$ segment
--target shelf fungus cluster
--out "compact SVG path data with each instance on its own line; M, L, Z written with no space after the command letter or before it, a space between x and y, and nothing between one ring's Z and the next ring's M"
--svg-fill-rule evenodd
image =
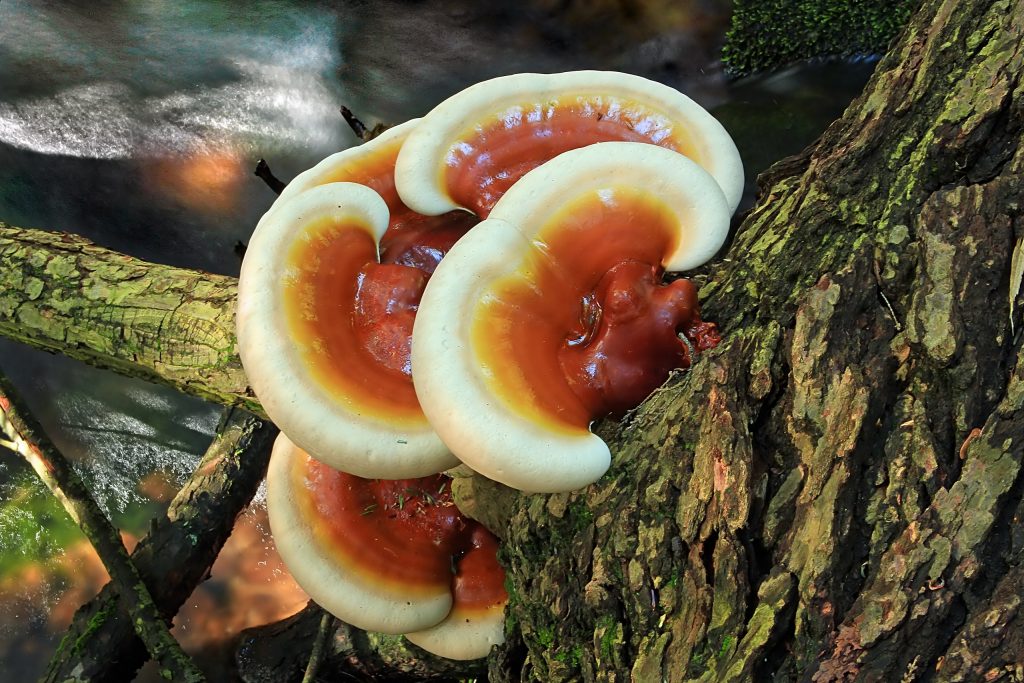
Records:
M742 190L742 167L732 139L710 115L679 92L638 77L603 71L549 75L523 74L490 80L454 95L421 119L408 122L359 147L334 155L293 180L256 227L243 265L239 288L238 337L242 361L261 404L283 432L268 474L271 525L283 556L299 583L324 607L361 629L407 634L412 642L446 657L482 657L502 636L503 583L494 536L453 507L443 471L461 462L488 477L528 492L566 491L586 486L607 471L609 448L588 429L596 418L624 413L718 339L715 325L701 321L695 286L685 278L663 283L664 273L688 270L711 258L721 246Z

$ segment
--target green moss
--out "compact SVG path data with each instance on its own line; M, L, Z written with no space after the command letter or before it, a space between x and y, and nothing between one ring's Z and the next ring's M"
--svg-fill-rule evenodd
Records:
M884 51L890 41L903 27L917 3L911 0L735 0L732 21L723 50L723 60L730 71L736 74L744 74L776 68L798 61L818 57L876 54Z
M367 636L370 643L373 648L380 656L386 660L390 660L399 659L406 655L408 648L407 641L403 635L393 635L367 632Z
M583 653L583 649L581 645L577 645L570 649L561 649L553 655L554 659L561 663L574 668L579 668L582 661Z
M735 640L733 636L727 635L723 639L716 656L719 659L721 659L728 655L731 648Z
M552 628L548 627L542 627L537 631L536 636L537 641L543 648L550 648L554 641L554 633Z
M92 616L83 632L77 637L73 646L73 652L77 654L87 645L93 633L97 631L107 620L111 616L116 613L116 603L112 600L106 602L103 608Z
M697 669L701 668L708 659L708 652L705 644L703 644L699 649L695 649L691 655L690 661L691 675Z
M614 655L614 646L618 640L619 631L616 627L616 623L614 619L609 616L603 616L598 621L595 629L595 633L599 634L599 639L598 650L602 660L607 662L611 661Z
M573 517L576 521L578 527L588 527L593 521L593 511L586 505L585 501L581 500L578 505L574 505L571 509Z

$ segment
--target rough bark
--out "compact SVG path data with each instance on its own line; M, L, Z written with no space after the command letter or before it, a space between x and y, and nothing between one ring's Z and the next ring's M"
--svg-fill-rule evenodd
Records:
M489 676L493 681L860 680L995 680L1021 677L1019 612L1024 536L1014 525L1024 511L1021 468L1024 451L1024 369L1021 334L1010 331L1010 254L1024 235L1021 200L1024 183L1024 0L927 0L861 95L812 149L765 174L760 202L743 221L725 257L698 275L707 319L719 321L725 341L684 374L676 375L627 420L598 426L613 446L613 468L585 492L521 497L481 481L462 482L459 495L504 538L502 556L509 575L508 644L491 654ZM15 265L22 274L0 308L0 333L56 350L74 341L33 324L16 333L25 299L59 319L59 298L28 279L44 280L46 262L69 249L33 233L33 247L0 231L0 274ZM180 383L184 389L229 402L251 400L241 375L216 372ZM129 357L98 342L90 347L94 361L159 376L152 353ZM220 328L217 368L234 367L230 322ZM210 284L193 302L225 302L231 281ZM108 304L89 302L74 311L88 319ZM103 265L114 258L87 247ZM131 337L133 320L115 329ZM88 292L69 276L65 286Z
M0 222L0 335L124 374L168 384L186 393L228 405L239 405L256 414L263 413L250 388L236 352L235 329L236 278L148 263L92 244L88 240L73 235L12 227Z
M166 622L170 621L197 585L207 577L215 559L233 529L235 518L250 502L264 476L277 428L240 410L229 410L210 448L204 455L193 475L171 502L166 516L154 521L151 531L139 543L132 554L132 559ZM44 681L74 680L107 681L130 680L148 657L132 627L132 620L118 606L118 590L113 584L107 584L95 598L80 608L50 663Z
M1004 674L1020 662L1015 582L1019 580L1019 535L1006 529L1019 510L1024 442L1024 374L1020 336L1011 337L1007 292L1012 248L1024 232L1021 216L1024 2L927 2L862 94L812 149L766 174L762 199L741 226L726 258L708 269L701 292L706 314L725 330L724 343L650 399L632 419L602 428L613 444L614 468L584 493L520 499L505 530L503 550L512 596L507 651L491 660L494 681L527 680L836 680L888 680ZM971 639L987 623L1002 630L1000 638Z

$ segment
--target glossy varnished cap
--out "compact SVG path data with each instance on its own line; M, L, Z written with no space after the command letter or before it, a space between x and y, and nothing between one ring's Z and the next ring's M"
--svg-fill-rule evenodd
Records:
M326 183L294 194L275 206L251 240L241 269L237 317L239 352L250 383L269 417L303 450L338 469L365 477L394 478L418 477L437 472L457 464L421 413L407 378L394 380L394 392L380 389L388 375L365 359L353 336L345 311L335 312L336 305L351 305L360 268L368 261L377 261L377 242L388 226L389 212L382 198L366 186L350 183ZM327 314L336 315L339 322L326 329L317 328Z
M358 491L351 491L352 479L312 459L281 434L275 445L268 472L267 502L272 533L281 557L298 584L319 604L342 620L364 630L398 634L429 628L441 622L452 608L449 561L424 559L421 553L432 550L430 540L408 540L379 527L382 510L364 503Z
M635 197L661 218L662 234L645 233L644 224L619 223L612 241L590 238L570 247L585 261L588 253L609 247L650 259L653 241L654 262L671 271L693 268L713 256L726 239L730 207L715 179L686 157L653 145L615 142L597 144L563 154L525 175L495 206L490 218L473 228L448 254L425 289L413 330L412 371L417 396L436 432L457 457L479 473L512 487L531 492L554 492L578 489L598 479L609 467L610 455L606 444L590 431L587 419L569 425L540 405L549 388L538 388L509 353L490 354L491 334L500 335L509 324L507 320L483 318L492 302L501 300L510 285L529 292L544 277L556 280L568 272L563 264L552 262L541 244L572 228L576 206L615 207L619 197ZM578 315L578 309L569 309L568 316Z
M493 646L504 642L504 611L508 598L504 585L505 574L497 559L498 540L478 523L472 523L477 527L473 530L470 550L459 560L452 587L454 601L451 611L441 623L428 629L405 634L411 642L434 654L455 660L470 660L487 656Z
M646 142L672 149L691 158L714 177L725 195L730 212L738 206L743 186L743 167L735 144L720 123L691 99L673 88L635 75L605 71L580 71L554 74L522 73L481 82L450 97L429 112L409 135L399 155L395 173L397 189L406 205L423 214L433 215L463 207L484 216L506 187L528 169L564 151L597 142L612 141Z

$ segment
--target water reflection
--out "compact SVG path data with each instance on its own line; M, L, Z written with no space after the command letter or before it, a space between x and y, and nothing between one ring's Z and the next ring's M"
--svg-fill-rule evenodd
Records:
M181 205L195 211L210 214L230 215L237 207L241 185L252 170L244 162L238 152L228 149L220 152L201 152L182 158L159 159L147 165L144 171L146 183L152 191L163 192L177 200Z
M226 680L233 670L233 646L241 630L283 619L300 610L309 599L305 592L294 582L277 553L270 535L265 505L259 503L240 516L232 534L211 571L211 578L197 589L176 616L173 632L186 651L198 654L202 666L212 680Z
M479 79L526 70L619 69L645 75L680 88L715 111L737 140L748 170L748 203L756 172L811 141L859 89L871 66L824 65L730 85L715 59L728 13L729 0L654 0L650 2L535 0L480 3L468 0L307 3L226 1L58 3L4 0L0 4L0 219L17 225L74 231L107 246L155 261L236 275L235 241L245 241L274 196L250 172L262 155L285 180L356 140L336 112L345 103L365 120L396 123L422 114L444 97ZM137 538L190 471L209 441L220 409L161 388L121 378L0 339L0 367L10 374L60 447L73 458L118 526ZM38 676L77 605L103 584L104 574L78 532L20 463L0 453L0 668L14 681ZM177 618L176 632L190 652L211 652L242 628L292 613L305 599L279 566L258 507L244 516L208 581Z
M300 145L318 151L332 150L342 144L336 114L340 90L330 77L338 65L334 12L308 8L297 9L283 2L262 2L252 7L230 3L174 3L152 2L108 3L98 9L95 3L42 4L7 0L0 8L4 33L0 61L0 76L5 100L0 107L0 142L44 154L108 159L210 152L211 146L266 154Z

